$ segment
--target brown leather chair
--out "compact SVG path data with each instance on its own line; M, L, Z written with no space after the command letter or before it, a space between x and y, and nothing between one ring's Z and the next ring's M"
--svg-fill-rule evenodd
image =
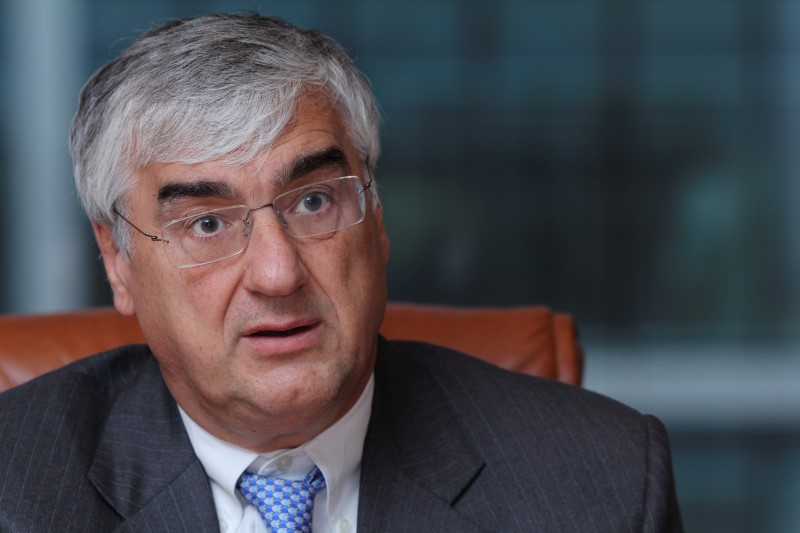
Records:
M463 308L400 303L389 303L381 332L386 338L419 340L450 347L476 356L505 368L580 385L582 377L583 360L573 321L568 315L555 313L544 307L490 308ZM87 355L125 344L142 343L144 339L135 318L123 316L110 307L57 314L41 315L0 315L0 392Z

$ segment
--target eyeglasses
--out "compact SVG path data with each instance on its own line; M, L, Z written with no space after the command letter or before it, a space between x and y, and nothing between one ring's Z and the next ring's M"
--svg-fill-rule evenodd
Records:
M347 176L315 183L280 194L270 203L253 208L243 205L239 205L210 210L181 217L166 223L161 228L161 237L146 233L113 208L114 213L143 235L155 242L162 242L171 262L179 269L204 265L227 259L242 253L247 248L252 232L252 212L268 207L272 208L285 232L295 238L303 238L324 236L360 223L365 217L365 192L372 184L372 179L364 186L357 176Z

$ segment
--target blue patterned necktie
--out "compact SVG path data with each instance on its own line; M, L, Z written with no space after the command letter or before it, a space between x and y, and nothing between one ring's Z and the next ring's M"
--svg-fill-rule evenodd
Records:
M312 514L315 494L325 488L325 480L318 468L314 467L304 480L289 480L281 478L269 477L245 472L238 480L237 487L249 503L257 508L270 533L295 532L311 533Z

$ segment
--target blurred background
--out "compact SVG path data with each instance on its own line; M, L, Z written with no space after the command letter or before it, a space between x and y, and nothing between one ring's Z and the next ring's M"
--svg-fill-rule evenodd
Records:
M343 43L372 82L384 112L384 153L377 171L393 250L389 276L391 299L466 305L512 306L536 303L574 314L587 354L586 386L664 419L671 433L679 495L688 531L800 532L800 335L800 36L800 2L733 0L337 0L230 1L196 0L0 0L0 212L0 313L44 312L111 303L97 252L76 198L67 150L68 127L80 87L92 72L153 23L167 18L226 10L255 10L321 29Z

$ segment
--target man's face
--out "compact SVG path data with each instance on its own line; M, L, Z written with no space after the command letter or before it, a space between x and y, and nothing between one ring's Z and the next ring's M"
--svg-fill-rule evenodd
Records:
M377 335L386 303L385 267L389 252L380 208L373 206L367 191L367 210L363 222L325 237L295 239L285 234L271 208L252 212L253 227L249 245L242 254L219 262L185 269L175 268L162 248L170 244L153 243L133 232L134 252L127 263L113 247L107 227L95 226L119 311L136 314L172 394L187 413L210 432L241 446L262 451L297 445L319 433L345 413L360 395L373 369ZM153 232L171 218L205 209L240 204L256 207L271 201L282 192L309 183L342 176L361 174L359 158L340 119L327 98L308 96L299 101L294 120L267 155L250 164L235 166L218 161L193 165L153 163L137 172L137 183L123 206L138 226ZM224 197L212 191L226 190Z

